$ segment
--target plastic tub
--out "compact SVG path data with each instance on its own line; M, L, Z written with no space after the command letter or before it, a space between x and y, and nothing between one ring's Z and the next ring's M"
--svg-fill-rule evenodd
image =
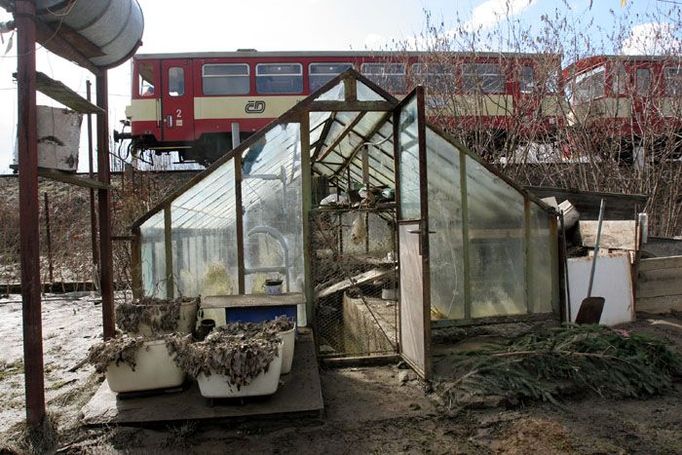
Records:
M128 364L121 363L117 365L113 363L109 365L106 371L106 376L110 389L114 392L119 393L178 387L183 384L186 375L177 365L168 351L164 340L147 341L138 351L135 358L136 366L134 371Z
M248 384L239 388L229 383L225 375L212 373L209 377L201 373L196 378L198 383L201 395L206 398L233 398L253 396L261 396L274 394L278 388L282 365L282 357L283 342L278 345L278 353L269 366L267 372L262 373L257 376Z
M282 357L282 361L281 374L287 374L291 371L293 360L295 345L295 339L296 327L293 327L292 329L278 333L279 338L283 341Z

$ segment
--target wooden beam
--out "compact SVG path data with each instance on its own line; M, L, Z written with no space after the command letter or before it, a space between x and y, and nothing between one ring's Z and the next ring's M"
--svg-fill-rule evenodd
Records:
M105 340L115 336L115 317L113 279L113 256L111 236L111 228L112 224L111 213L110 169L109 152L108 105L108 77L106 71L99 74L96 79L96 102L104 110L97 115L97 154L98 170L97 174L98 180L104 187L97 190L98 206L100 269L100 285L102 300L103 334Z
M52 79L48 76L41 72L36 72L37 90L55 100L75 111L86 114L97 114L103 111L101 108L93 104L65 85L61 82Z
M353 287L372 282L387 275L395 273L396 268L379 269L373 269L350 278L320 290L315 296L319 299Z
M36 104L35 9L35 1L17 0L15 13L17 29L18 134L20 229L21 286L26 406L26 418L29 426L36 429L42 424L46 414L45 401L40 270L38 173L37 120Z
M44 168L38 168L38 174L40 177L86 188L90 188L107 190L111 188L111 185L97 180L78 176L74 174L56 169Z
M324 140L329 133L331 127L335 120L336 114L334 111L326 121L320 136L315 147L315 151L312 157L311 161L314 163L319 161L319 155L324 144Z
M301 209L303 250L304 260L304 284L306 325L311 326L315 318L315 294L313 286L312 256L313 246L310 222L310 212L312 208L312 172L310 148L310 136L309 113L303 112L300 117L301 165L301 178L302 198Z
M60 33L49 25L41 21L35 20L36 28L37 42L50 51L87 69L98 76L103 72L96 66L71 43L66 40Z
M350 164L359 150L361 150L364 145L363 143L359 143L353 150L344 164L343 164L329 177L332 179L337 176L341 174L345 169L350 167ZM381 129L388 119L392 114L392 112L388 112L381 117L375 125L366 136L363 137L363 142L367 142Z
M310 112L331 111L341 112L362 111L386 112L390 111L394 108L394 104L388 101L357 101L353 102L343 101L315 101L310 104L309 109Z
M341 142L353 129L362 119L366 114L366 112L360 112L349 124L345 126L344 130L342 130L336 138L327 148L324 154L318 158L323 161Z

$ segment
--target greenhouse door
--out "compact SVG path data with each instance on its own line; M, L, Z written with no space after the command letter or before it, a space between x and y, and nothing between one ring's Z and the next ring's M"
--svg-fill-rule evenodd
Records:
M431 366L430 349L430 290L427 188L424 100L424 92L422 87L418 87L415 91L406 97L394 111L394 138L397 174L396 183L397 202L399 207L398 222L400 278L399 332L399 343L401 356L422 378L429 379Z

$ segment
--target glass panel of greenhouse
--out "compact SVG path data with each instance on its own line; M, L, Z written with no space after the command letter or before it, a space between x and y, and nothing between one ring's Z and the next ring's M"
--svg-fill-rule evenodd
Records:
M400 102L353 70L333 79L274 122L225 155L137 222L140 293L156 297L263 294L266 278L280 277L283 292L303 294L307 310L298 318L313 325L324 349L345 355L396 350L400 316L390 303L402 297L395 295L399 280L399 222L429 214L422 226L429 228L424 302L430 298L431 320L439 323L471 323L492 318L557 313L559 297L556 220L554 211L485 165L466 148L432 126L419 125L418 109L424 109L417 97ZM423 168L426 186L417 179L404 179L396 189L396 174L400 167ZM347 324L360 318L365 327L357 332ZM404 153L399 155L393 137L399 137ZM393 124L397 109L401 109L400 125Z

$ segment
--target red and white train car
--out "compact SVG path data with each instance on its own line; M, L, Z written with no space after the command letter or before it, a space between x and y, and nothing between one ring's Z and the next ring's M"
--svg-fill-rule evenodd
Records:
M469 129L491 129L503 137L510 129L521 130L528 125L542 125L542 131L533 134L551 135L560 122L559 86L548 88L559 80L561 60L559 55L486 53L452 53L437 55L430 53L356 52L262 52L247 50L238 52L136 55L133 59L132 101L126 112L131 128L130 133L119 137L130 138L136 150L179 151L181 159L209 163L231 148L233 131L238 131L242 140L285 112L296 103L342 72L354 68L399 98L420 82L434 95L430 97L432 114L451 127ZM532 116L536 121L523 121Z
M669 135L675 135L682 131L682 56L624 56L600 55L580 59L564 69L562 77L569 107L567 117L569 126L584 128L595 133L619 140L636 144L646 136L653 138Z

